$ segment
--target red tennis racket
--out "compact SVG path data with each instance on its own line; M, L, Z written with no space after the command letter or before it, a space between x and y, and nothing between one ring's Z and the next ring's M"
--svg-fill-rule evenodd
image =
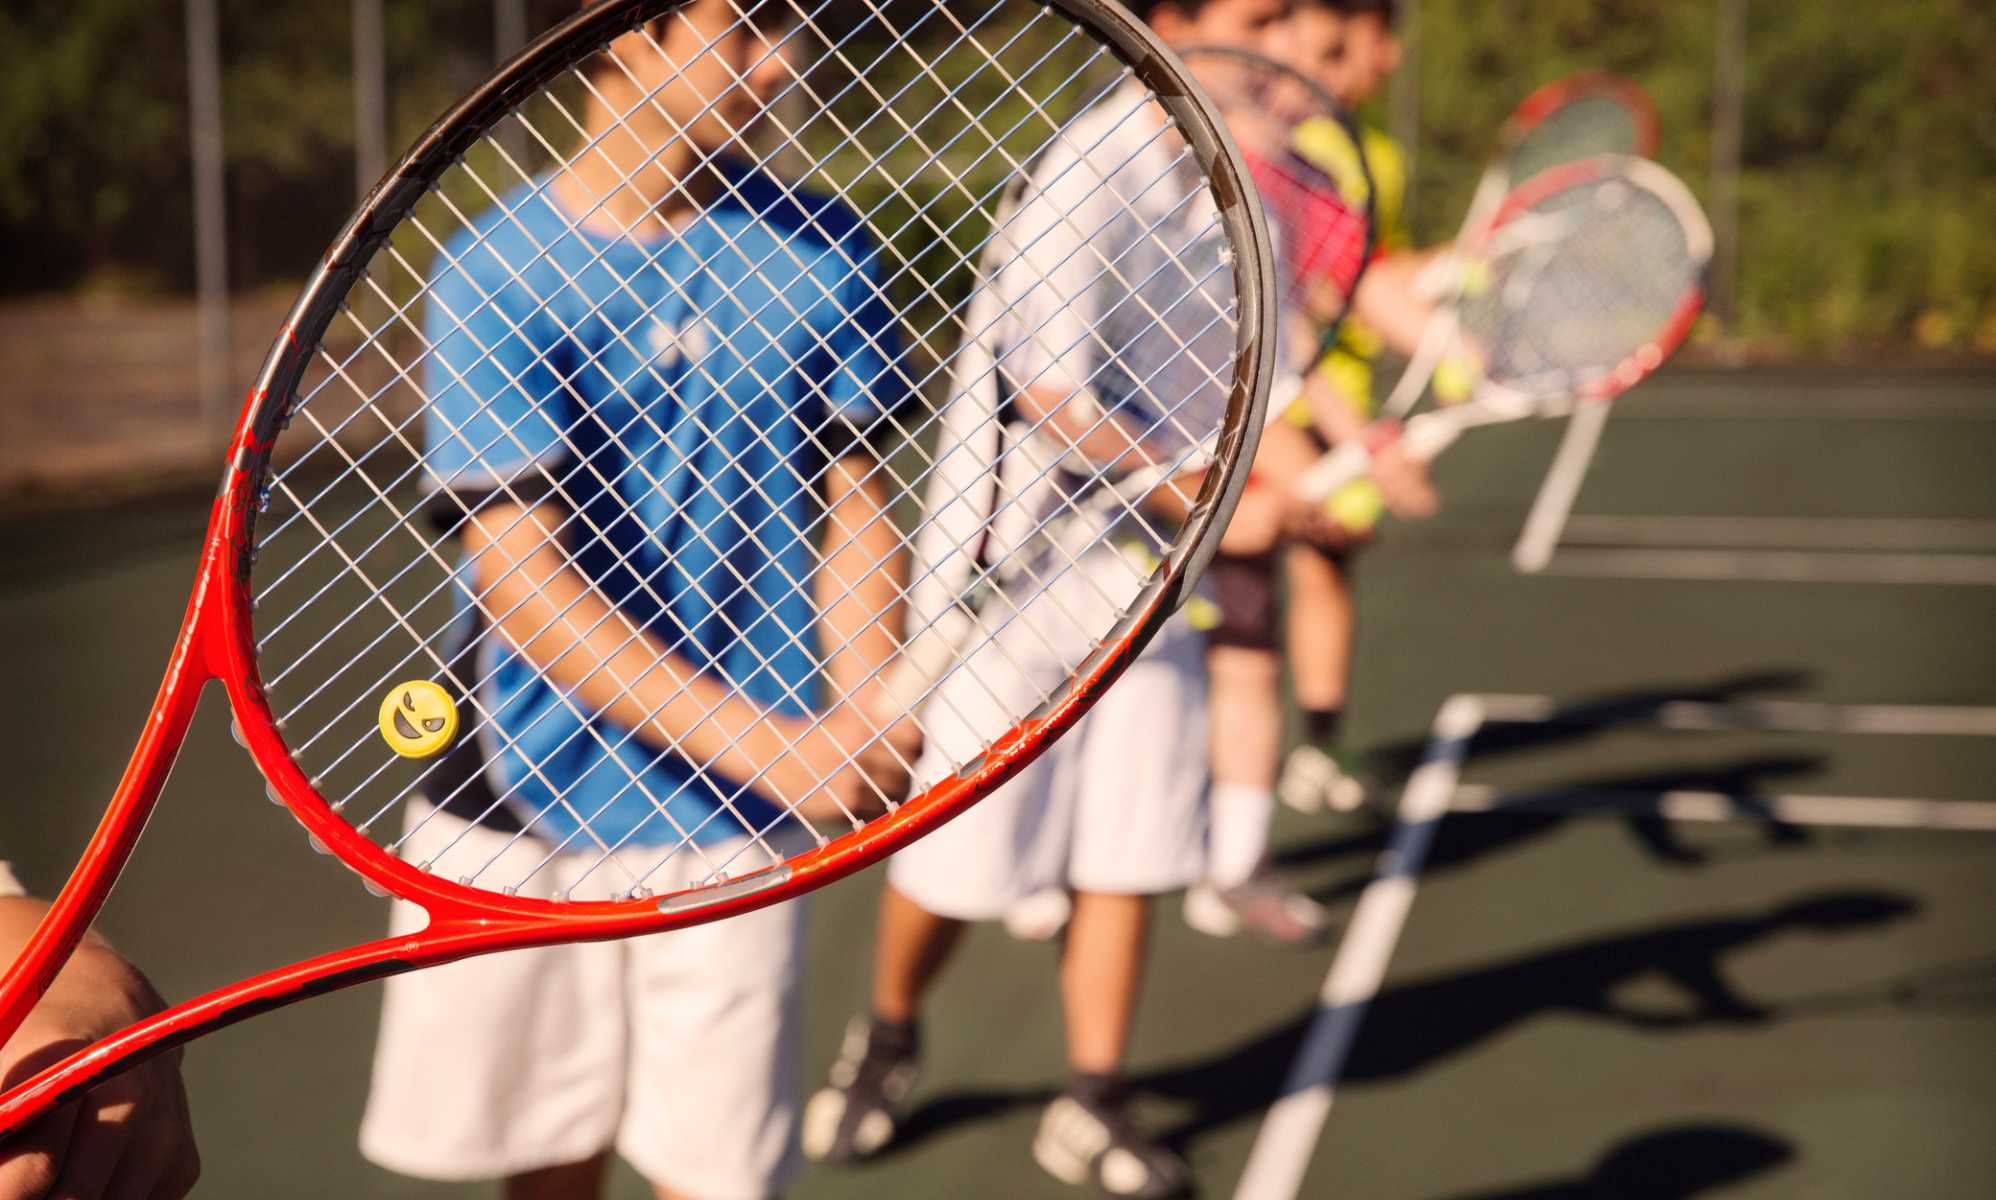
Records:
M1507 192L1544 170L1604 154L1654 158L1660 142L1660 120L1652 97L1636 82L1608 72L1590 71L1577 73L1539 86L1517 105L1500 134L1499 150L1478 190L1485 217Z
M1273 373L1271 247L1240 154L1180 63L1119 5L1093 0L956 0L865 6L714 0L612 0L586 8L534 43L435 124L374 190L328 252L279 333L236 427L183 626L132 761L80 863L0 989L0 1037L11 1035L73 950L135 847L207 683L218 680L271 796L368 887L427 909L428 927L287 965L191 999L87 1048L0 1096L0 1134L10 1133L125 1066L256 1013L368 980L505 948L638 935L723 918L798 896L876 861L989 793L1080 717L1183 598L1239 497ZM1144 541L1143 566L1085 614L1062 609L1057 668L911 793L916 732L929 733L936 682L989 660L969 643L894 686L906 624L907 550L956 499L945 464L977 430L941 418L962 382L1009 369L978 325L1000 280L1084 335L1053 347L1014 337L1071 373L1022 381L1047 407L1044 435L998 446L1007 468L1061 470L1059 496L1071 503L1142 466L1156 482L1081 529L1045 570L1006 577L1016 623L1056 617L1033 596L1061 586L1067 564ZM410 822L446 808L533 854L397 856ZM1057 228L1013 226L998 200L1056 153L1069 206ZM561 859L585 882L550 890L544 864ZM985 550L987 568L1033 551L1024 541Z
M1334 448L1297 482L1304 499L1322 500L1366 475L1371 454L1395 441L1416 460L1430 461L1469 429L1498 422L1568 413L1576 404L1608 402L1656 370L1678 349L1702 310L1713 239L1709 224L1690 191L1664 168L1641 158L1601 157L1541 172L1511 194L1471 241L1456 248L1452 269L1460 273L1432 320L1441 361L1452 364L1450 403L1401 422L1389 417L1375 423L1369 436Z

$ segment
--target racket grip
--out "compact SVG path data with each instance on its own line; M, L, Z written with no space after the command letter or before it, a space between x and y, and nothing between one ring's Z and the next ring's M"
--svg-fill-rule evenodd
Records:
M1456 415L1461 409L1424 413L1407 421L1401 443L1403 450L1410 458L1423 463L1431 462L1456 441L1466 426Z
M1296 479L1294 490L1299 499L1313 503L1323 502L1344 486L1368 475L1374 454L1386 445L1398 443L1407 456L1422 463L1432 461L1459 437L1465 425L1456 415L1460 409L1420 414L1403 425L1388 421L1376 422L1364 437L1347 442L1328 452Z
M1371 452L1358 440L1342 444L1321 457L1296 480L1294 490L1300 499L1313 503L1322 502L1348 484L1367 476L1371 462Z

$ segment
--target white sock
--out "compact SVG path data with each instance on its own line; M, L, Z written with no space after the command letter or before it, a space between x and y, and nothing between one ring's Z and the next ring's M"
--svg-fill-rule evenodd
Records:
M1236 784L1214 784L1209 795L1208 880L1219 887L1232 887L1246 881L1263 862L1269 839L1269 827L1275 807L1275 798L1271 790Z

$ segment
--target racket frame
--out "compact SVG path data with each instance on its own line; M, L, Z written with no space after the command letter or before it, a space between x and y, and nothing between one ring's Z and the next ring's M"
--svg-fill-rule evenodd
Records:
M425 908L431 923L415 934L382 938L279 967L184 1001L91 1045L0 1095L0 1140L123 1069L214 1030L295 1001L415 969L505 949L617 938L719 920L795 897L859 870L954 816L1007 780L1084 714L1175 610L1211 557L1247 482L1274 374L1274 276L1268 232L1245 162L1222 121L1179 59L1140 21L1112 0L1034 0L1094 34L1163 105L1201 165L1235 250L1237 364L1224 427L1180 538L1128 615L1055 695L954 774L872 822L779 865L682 892L622 901L557 901L492 892L426 873L394 856L336 814L291 757L258 678L250 583L261 488L298 383L345 296L380 246L441 176L527 97L627 32L684 6L689 0L607 0L578 11L530 44L437 120L371 190L307 282L273 344L231 437L185 616L139 742L104 815L67 883L0 983L0 1043L13 1034L77 947L130 856L171 771L207 683L222 682L239 736L280 801L322 849L377 886Z

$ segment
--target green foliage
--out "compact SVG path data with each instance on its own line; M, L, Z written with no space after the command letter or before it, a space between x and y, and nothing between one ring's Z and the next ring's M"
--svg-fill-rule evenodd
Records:
M1932 348L1996 347L1996 162L1996 16L1982 0L1911 0L1871 10L1787 0L1751 0L1735 335L1818 353L1913 340ZM1411 219L1424 239L1451 236L1505 115L1532 87L1577 69L1604 68L1636 78L1657 100L1663 124L1662 161L1708 199L1717 5L1679 0L1424 0L1417 40L1421 137Z
M1996 17L1985 0L1907 0L1870 11L1801 0L1751 0L1736 335L1815 351L1894 342L1996 350L1996 98ZM0 295L72 287L97 274L187 288L192 261L183 3L148 0L13 0L0 8ZM1421 134L1410 219L1426 240L1451 235L1504 116L1531 87L1578 69L1603 68L1635 77L1657 98L1665 134L1660 158L1707 196L1717 0L1425 0L1411 52L1419 72ZM350 8L339 0L221 0L232 271L239 286L302 276L355 198ZM406 144L492 61L490 0L385 0L392 148ZM920 181L921 212L851 163L825 164L824 175L874 214L919 273L941 272L984 233L969 201L1005 170L990 144L950 148L954 175ZM874 96L898 94L926 141L946 140L949 111L887 64L833 110L847 126L879 114ZM854 61L865 61L877 6L832 6L826 19L850 24ZM996 101L987 122L1008 116L994 76L972 82L973 106ZM575 0L534 0L536 29L571 9ZM944 305L963 288L961 278L931 278ZM1011 62L1034 62L1033 36L1013 48ZM897 25L914 10L889 7Z

